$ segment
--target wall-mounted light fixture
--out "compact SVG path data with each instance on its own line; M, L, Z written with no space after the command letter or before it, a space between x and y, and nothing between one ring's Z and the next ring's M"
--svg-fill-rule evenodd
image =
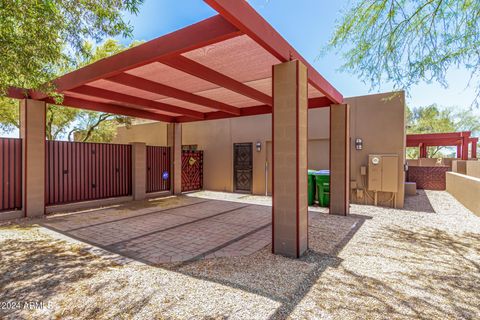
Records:
M358 150L362 150L363 148L363 140L360 138L356 138L355 141L355 149Z
M260 152L261 150L261 146L262 146L260 141L257 141L256 144L256 148L257 152Z

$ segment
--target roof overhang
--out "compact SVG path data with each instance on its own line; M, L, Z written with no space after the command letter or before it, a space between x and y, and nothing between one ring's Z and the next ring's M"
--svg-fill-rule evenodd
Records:
M272 113L272 66L291 60L301 60L308 68L308 95L310 108L324 107L344 102L342 95L324 78L244 0L204 0L220 14L197 23L96 62L58 78L54 82L57 91L65 96L63 105L168 122L184 122ZM54 102L45 93L30 91L28 95L33 99ZM17 98L22 96L22 90L12 88L8 95Z

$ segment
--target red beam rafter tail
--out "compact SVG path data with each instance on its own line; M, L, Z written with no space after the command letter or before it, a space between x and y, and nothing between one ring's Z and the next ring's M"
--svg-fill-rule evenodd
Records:
M146 119L158 121L169 122L175 122L174 117L169 116L146 111L115 105L97 102L90 101L71 97L65 97L60 105L77 108L95 111L127 116ZM58 104L50 98L46 98L45 101L52 104Z
M162 111L183 115L187 115L194 118L200 119L204 119L204 114L200 112L167 104L155 101L128 95L103 89L95 87L89 86L83 86L70 91L72 92L93 97L119 102L126 103L134 105L141 106L151 109L155 109L161 112Z
M98 61L63 76L54 81L58 92L67 91L71 89L102 78L113 76L124 71L150 63L164 57L177 55L235 37L242 34L239 30L221 16L218 15L145 43L132 48L110 57ZM31 98L38 99L46 98L46 95L42 93L37 93Z
M209 5L223 16L227 20L234 25L240 30L258 43L266 50L281 61L284 62L297 59L308 67L309 83L336 104L343 104L343 96L324 78L319 73L265 20L244 0L203 0Z
M272 105L272 98L269 96L251 87L231 78L209 68L201 64L182 56L178 56L159 60L162 63L179 70L217 85L251 98L267 105Z
M123 73L112 77L107 79L107 80L134 88L181 100L215 109L221 111L236 115L240 114L240 110L236 107L214 100L185 91L139 77L125 73Z

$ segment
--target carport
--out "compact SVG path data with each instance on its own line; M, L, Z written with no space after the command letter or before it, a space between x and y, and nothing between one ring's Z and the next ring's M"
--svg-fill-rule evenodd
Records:
M272 113L273 171L272 246L274 253L295 257L299 257L308 247L307 176L307 144L308 108L330 107L330 153L331 193L330 213L344 215L349 212L349 107L343 103L343 96L330 84L245 1L204 0L220 14L153 40L65 75L55 80L56 90L64 96L63 105L160 121L168 122L168 143L172 148L172 194L180 193L181 169L182 123ZM42 92L29 90L27 99L23 90L12 88L9 96L21 99L21 135L23 140L24 178L23 207L27 216L43 216L45 205L45 123L46 103L53 103L52 99ZM132 149L133 175L132 185L134 198L139 200L145 197L144 145L139 144Z

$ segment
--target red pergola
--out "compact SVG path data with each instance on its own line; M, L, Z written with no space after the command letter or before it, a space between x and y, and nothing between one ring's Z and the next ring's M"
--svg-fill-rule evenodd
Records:
M343 102L343 96L330 84L250 6L244 1L216 0L204 0L221 14L99 61L63 76L54 81L58 92L64 95L63 105L167 122L185 122L272 113L272 66L283 62L298 59L308 67L308 96L310 108L325 107ZM29 90L28 98L50 102L54 102L43 93ZM25 98L24 91L12 88L8 95L17 98Z
M477 148L478 138L474 137L471 137L471 132L467 131L465 132L442 133L424 134L411 134L407 135L407 147L419 147L420 151L420 158L425 158L428 156L427 151L427 147L432 146L457 146L457 158L461 158L463 160L468 160L468 145L472 144L471 153L471 158L477 158Z
M204 0L220 14L213 17L86 66L54 80L56 90L65 96L62 105L167 122L167 145L171 147L171 193L181 194L181 172L182 123L272 113L272 252L298 257L308 249L308 211L307 200L308 108L330 107L330 170L331 180L330 213L345 215L349 213L349 195L350 191L348 146L349 140L349 106L343 103L343 96L329 83L244 0ZM43 215L45 189L45 125L46 103L53 103L52 99L42 92L11 88L8 96L20 99L21 133L23 144L24 183L23 208L26 216ZM133 198L139 200L145 197L144 183L145 169L143 148L138 147L134 157L139 164L133 166Z

